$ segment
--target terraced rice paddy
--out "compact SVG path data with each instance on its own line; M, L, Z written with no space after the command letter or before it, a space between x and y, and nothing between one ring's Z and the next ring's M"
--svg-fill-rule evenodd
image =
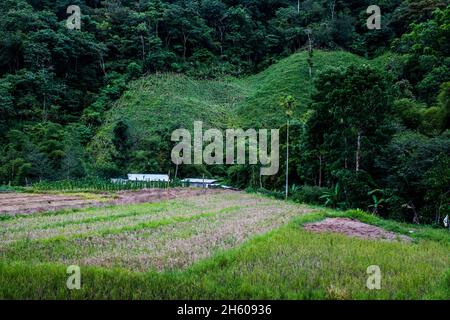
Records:
M448 300L450 296L449 244L450 238L447 230L388 221L357 210L344 212L280 201L259 195L219 190L170 189L104 194L49 194L45 195L11 194L3 195L0 203L16 202L29 209L37 202L53 201L56 195L61 203L76 201L93 201L89 208L76 206L59 212L53 207L44 212L12 212L0 214L0 299L441 299ZM369 290L366 286L368 266L377 265L382 272L381 290ZM66 284L68 279L67 268L71 265L79 265L81 272L81 290L70 290Z
M50 194L32 193L0 193L0 217L6 215L10 216L40 212L56 211L64 209L71 209L91 207L96 207L108 205L117 205L141 203L148 203L171 199L187 197L198 195L213 194L221 191L220 190L198 189L184 189L180 188L160 189L145 189L137 191L122 191L115 193L74 193L60 194L54 193Z
M235 192L222 192L216 191L173 200L151 203L79 209L75 211L56 212L23 216L0 221L0 259L41 263L49 262L64 264L90 265L106 267L121 267L134 271L163 270L186 267L221 250L237 246L248 239L271 230L286 223L294 217L312 211L309 208L273 200L256 195L252 195Z

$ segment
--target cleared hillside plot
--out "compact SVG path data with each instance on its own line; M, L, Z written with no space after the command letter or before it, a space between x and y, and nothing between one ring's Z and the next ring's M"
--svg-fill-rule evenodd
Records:
M314 91L313 82L317 74L328 68L345 67L350 65L368 63L385 69L390 62L395 60L397 56L383 56L376 60L367 60L347 52L336 51L332 52L316 51L314 57L314 75L310 78L307 52L302 52L289 56L256 75L240 79L230 77L216 80L199 80L176 74L158 74L148 76L133 82L128 89L106 115L104 123L91 143L91 149L98 164L110 160L110 155L115 153L112 141L113 131L117 121L125 121L129 127L131 138L137 149L148 150L161 150L153 156L158 159L163 155L170 157L170 138L173 130L183 128L191 130L195 121L202 121L204 128L215 128L223 130L229 128L278 128L285 123L285 114L279 106L280 98L291 94L299 104L295 112L297 117L301 117L308 109L310 94Z
M216 192L185 198L181 200L165 201L159 203L87 209L76 212L21 218L0 222L0 256L8 260L22 260L34 262L56 262L69 265L73 264L112 267L121 267L135 271L162 270L177 267L185 267L200 259L210 256L216 251L234 247L255 235L267 232L287 222L293 217L312 210L256 196L230 192Z

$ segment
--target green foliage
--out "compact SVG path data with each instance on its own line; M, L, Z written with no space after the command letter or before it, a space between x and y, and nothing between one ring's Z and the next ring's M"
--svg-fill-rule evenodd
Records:
M427 211L431 213L435 213L435 223L438 225L442 217L450 214L450 158L448 154L441 153L437 157L433 159L433 166L425 172L423 179L424 179L423 183L427 191L425 197L426 202L425 206Z
M341 184L337 183L332 191L327 191L319 198L324 200L324 205L327 206L334 208L338 207L339 205L339 199L341 198L340 189L340 185Z
M415 90L419 98L423 101L430 103L435 102L441 84L450 80L450 60L448 59L450 52L450 34L448 26L448 22L450 18L450 5L445 8L436 8L432 15L432 19L417 23L411 24L411 31L403 35L398 43L398 50L404 52L408 52L410 56L405 72L405 77L415 86Z
M423 222L433 223L431 222L439 223L439 213L442 208L441 196L444 200L447 191L444 186L448 178L448 171L440 169L445 161L445 155L449 155L450 147L449 131L435 137L427 137L418 133L408 132L401 133L395 136L393 140L377 159L377 167L384 172L384 178L379 181L387 187L395 192L395 197L388 201L388 210L392 215L396 215L411 221L415 217ZM436 180L427 180L426 177L435 176L434 169L443 174ZM432 202L430 198L425 199L428 192L431 194L427 197L434 197Z
M124 170L129 163L131 147L131 143L130 139L129 128L127 124L123 121L119 121L115 126L113 130L112 145L113 143L115 151L112 156L114 163L119 167L117 168Z
M341 169L333 172L336 179L341 184L342 192L340 196L341 202L338 207L345 209L354 208L360 208L364 210L368 210L369 206L372 202L372 197L367 194L376 186L371 175L364 171L356 171L345 169Z
M413 130L417 130L423 122L422 110L426 107L417 103L413 100L404 98L405 99L395 100L393 107L393 112L396 117L398 117L399 122L404 125L408 129Z
M444 117L445 115L444 122L444 128L446 129L450 129L450 82L446 82L441 85L441 89L439 94L438 97L438 102L440 107L443 111Z
M383 208L383 203L385 203L387 201L383 198L382 198L384 195L384 191L382 190L377 189L369 192L368 195L371 196L372 200L373 200L373 204L369 205L369 208L371 208L374 215L378 215L380 210Z
M88 192L106 191L111 192L125 190L137 190L155 188L166 189L164 188L183 187L187 186L179 181L164 182L156 181L152 182L138 181L120 181L114 182L100 178L83 178L85 179L53 181L50 182L44 181L33 183L29 189L35 192L50 191L73 192L83 192L90 191Z
M301 203L305 203L317 205L323 205L324 203L323 198L322 198L324 194L331 194L333 190L316 186L310 186L307 185L299 187L297 190L290 190L290 197L293 201Z
M443 103L441 103L436 106L427 107L427 106L410 99L401 99L394 102L393 111L399 122L401 124L410 130L416 130L423 134L430 136L438 135L445 131L447 114Z
M314 113L306 123L306 132L303 138L304 147L307 151L306 156L314 156L319 158L320 163L319 174L324 181L328 180L332 185L334 177L332 173L339 170L353 168L358 172L362 170L370 172L372 165L372 160L383 147L382 141L388 137L389 130L379 130L386 125L387 118L391 110L391 95L390 84L383 72L368 65L353 65L346 69L330 69L320 74L316 81L317 92L313 97L312 109ZM305 174L315 174L313 170L309 171L307 167L303 169Z

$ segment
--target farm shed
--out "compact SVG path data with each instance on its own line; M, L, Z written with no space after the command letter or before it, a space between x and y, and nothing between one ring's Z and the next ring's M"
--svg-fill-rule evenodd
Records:
M187 184L191 187L209 188L214 187L217 181L217 180L212 179L192 178L187 178L182 180L183 183Z
M131 181L154 182L169 182L169 176L164 174L128 174L128 180Z

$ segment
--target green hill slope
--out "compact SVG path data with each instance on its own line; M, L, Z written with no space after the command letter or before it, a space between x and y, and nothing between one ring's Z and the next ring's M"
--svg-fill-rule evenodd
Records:
M194 80L182 75L168 74L152 75L133 82L128 90L108 113L105 122L91 143L91 150L96 161L102 163L109 162L114 149L111 141L114 126L121 119L129 125L133 145L136 150L144 150L153 149L155 152L153 156L157 162L166 161L170 154L171 145L170 136L172 131L178 128L192 128L194 121L203 121L205 127L212 127L223 129L231 127L278 128L285 122L284 115L279 106L280 98L287 95L293 95L298 103L297 115L301 115L306 110L313 87L313 79L310 78L306 51L291 56L280 61L259 74L242 79L229 78L225 80ZM313 77L328 67L344 67L354 63L367 63L367 60L347 52L330 52L316 51L314 55L314 68Z
M236 122L233 110L244 100L247 95L246 89L233 81L193 80L183 75L167 74L150 75L132 83L130 87L107 114L105 123L94 138L90 147L96 161L103 163L110 161L110 156L114 149L112 142L112 137L115 124L119 121L123 121L128 124L132 142L137 149L152 149L162 154L157 157L166 157L170 142L170 136L173 130L180 128L192 129L194 121L203 121L204 127L223 128L231 126Z
M310 100L310 95L313 90L313 79L310 78L309 67L307 62L308 52L302 52L291 56L280 61L259 74L250 77L242 81L252 90L243 103L238 106L237 112L238 118L243 119L243 127L264 127L269 128L278 127L285 121L283 112L279 106L279 101L281 97L288 95L294 96L298 105L298 113L304 112ZM354 63L363 63L368 61L362 58L347 52L333 52L315 51L314 57L313 77L327 68L332 67L345 67Z

